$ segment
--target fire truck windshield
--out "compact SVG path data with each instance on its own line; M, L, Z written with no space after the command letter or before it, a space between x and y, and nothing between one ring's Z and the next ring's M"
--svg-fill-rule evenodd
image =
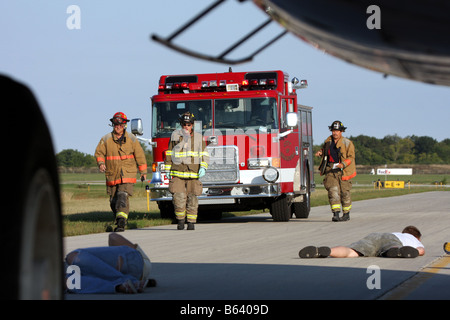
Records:
M263 132L270 132L275 129L278 129L276 99L265 97L263 98L246 98L203 100L191 100L171 102L158 102L153 104L152 136L156 138L170 137L173 130L180 129L179 116L189 110L195 117L194 131L203 132L213 127L217 129L240 129L245 130L250 129Z
M179 121L180 116L189 110L194 116L196 122L194 126L194 131L206 130L212 127L212 100L190 100L188 101L161 102L154 103L152 113L152 136L156 138L170 137L173 131L181 128Z

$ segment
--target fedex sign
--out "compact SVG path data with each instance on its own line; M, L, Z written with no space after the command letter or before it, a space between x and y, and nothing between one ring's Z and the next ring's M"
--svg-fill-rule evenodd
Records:
M377 169L377 175L412 175L412 168L406 168L400 169L402 168L388 169L386 168L380 169L381 168Z

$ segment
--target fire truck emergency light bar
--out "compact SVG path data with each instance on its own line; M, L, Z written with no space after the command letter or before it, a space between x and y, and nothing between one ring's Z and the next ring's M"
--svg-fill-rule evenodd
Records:
M220 80L218 85L217 80L203 81L199 83L180 82L172 83L160 84L158 87L158 91L161 93L192 93L204 91L214 91L216 92L221 91L234 92L232 91L263 90L271 90L276 89L277 83L276 79L246 79L239 83L229 83L228 85L226 80Z

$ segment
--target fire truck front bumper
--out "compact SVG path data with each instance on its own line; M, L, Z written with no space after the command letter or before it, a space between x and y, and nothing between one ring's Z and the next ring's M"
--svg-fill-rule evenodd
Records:
M239 184L217 185L203 185L202 195L198 196L199 204L206 203L212 200L221 199L228 199L230 200L242 198L251 198L274 197L281 195L281 189L278 183L270 183L258 185L252 184ZM172 201L172 194L169 192L168 187L151 187L150 190L151 201Z

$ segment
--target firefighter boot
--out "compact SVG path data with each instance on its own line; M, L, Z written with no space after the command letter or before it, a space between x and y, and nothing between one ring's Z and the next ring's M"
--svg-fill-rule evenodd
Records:
M340 214L340 210L339 212L333 212L332 222L333 220L333 222L337 222L340 221L339 214Z
M185 221L181 219L178 220L177 230L182 230L184 229Z
M349 212L345 213L343 213L343 215L341 219L339 220L344 221L349 221L350 219Z
M187 230L195 230L195 228L194 223L190 222L188 222Z
M117 227L114 230L114 232L121 232L125 231L126 221L126 219L124 218L117 218L116 223Z

